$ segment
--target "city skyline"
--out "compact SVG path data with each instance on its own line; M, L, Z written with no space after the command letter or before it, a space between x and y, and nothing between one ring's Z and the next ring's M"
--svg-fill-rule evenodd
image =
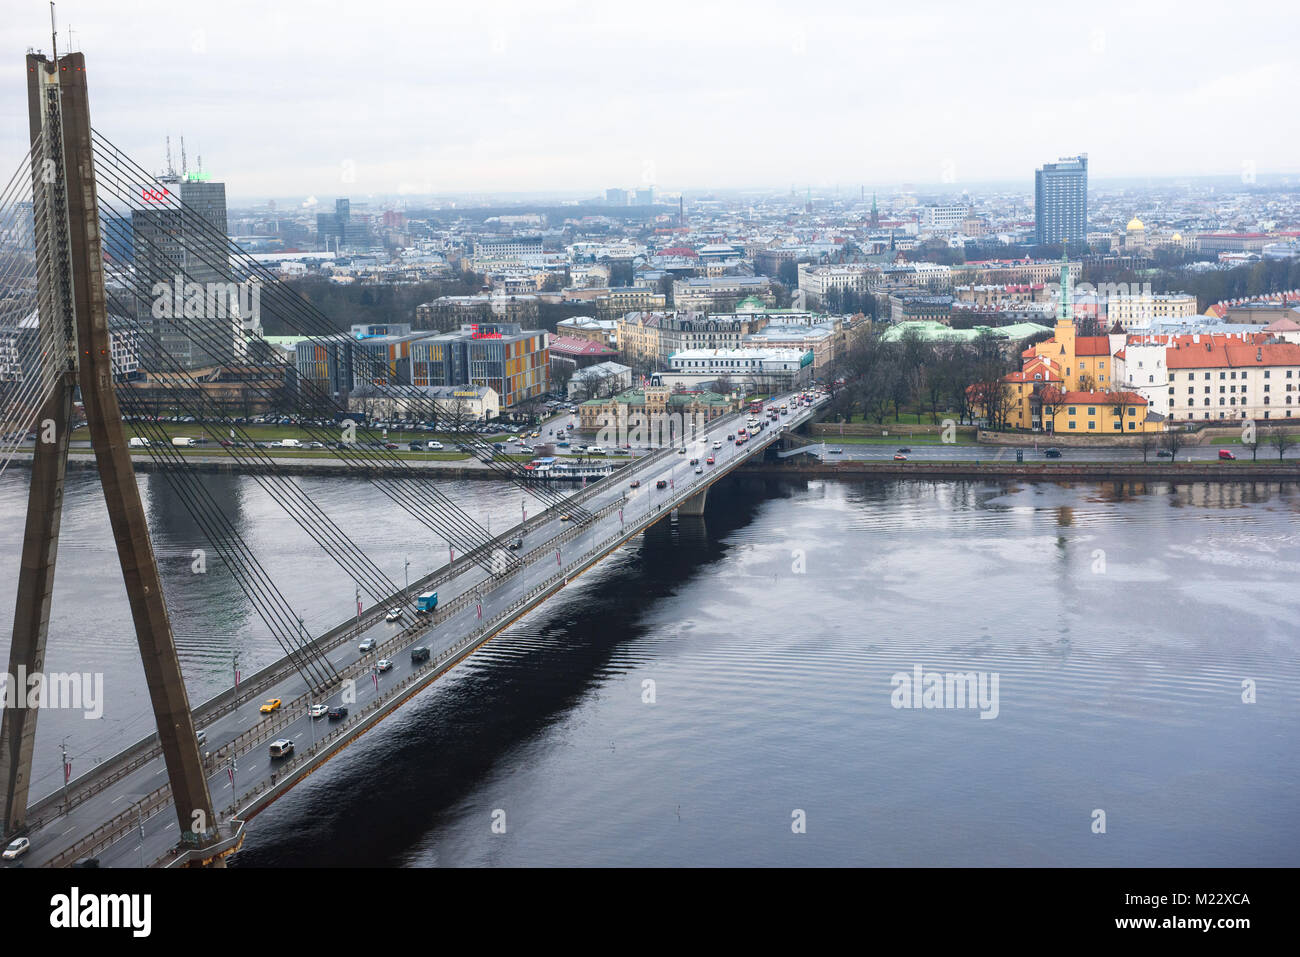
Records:
M1032 183L1032 170L1057 157L1089 152L1094 178L1235 176L1241 179L1300 173L1300 131L1273 118L1273 106L1300 83L1300 69L1288 59L1287 30L1211 21L1211 5L1141 9L1106 3L1067 37L1054 17L1026 4L1006 13L1019 30L956 5L872 18L835 5L792 15L775 5L753 7L751 17L668 5L650 19L578 2L542 11L511 2L429 15L387 3L334 12L317 22L237 1L191 19L160 3L134 4L131 17L67 3L59 5L59 44L87 52L98 127L160 170L168 134L178 162L181 135L192 167L200 156L238 203L276 197L600 192L653 184L660 193L718 188L874 188L906 183L954 188L986 182ZM6 147L13 153L25 148L20 50L50 46L47 6L32 3L6 24ZM152 82L141 109L140 62L153 63L165 82ZM1226 61L1216 53L1226 46L1253 51L1250 61ZM153 19L167 26L153 32L124 25ZM1275 4L1281 22L1297 15Z

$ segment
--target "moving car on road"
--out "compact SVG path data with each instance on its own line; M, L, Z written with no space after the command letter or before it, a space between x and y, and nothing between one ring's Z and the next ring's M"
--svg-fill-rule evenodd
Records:
M364 654L374 651L378 643L376 639L372 637L366 637L359 645L359 651Z
M639 480L633 480L630 484L629 488L639 488L641 484Z
M294 750L294 742L289 739L278 739L270 744L269 749L269 754L270 758L275 759L286 757L292 754Z
M416 647L411 650L411 661L412 665L418 665L428 661L430 657L430 649L427 647Z
M1062 453L1060 449L1053 447L1044 450L1043 454L1045 458L1058 459L1062 457Z
M1220 449L1218 452L1218 460L1235 460L1236 458L1235 454L1229 450L1225 449Z
M829 454L842 454L844 449L837 447L831 448L827 450Z
M315 719L326 715L329 709L328 705L321 703L312 705L309 709L309 716L313 719Z
M259 709L260 713L265 714L270 714L281 707L282 703L281 698L270 698L261 705Z
M667 480L660 480L656 481L656 489L662 489L667 488L668 484Z
M377 662L377 669L381 674L391 670L394 665L393 661L384 657Z
M896 453L893 457L894 461L907 461L907 456L901 453Z
M713 456L709 456L706 460L706 464L711 465L715 465L715 459Z
M384 619L389 622L393 622L397 621L401 618L403 613L401 607L394 607L389 609Z
M346 706L339 705L330 708L327 714L328 720L339 720L347 717L348 711Z
M8 844L3 853L3 858L7 860L12 860L17 858L28 852L30 848L30 840L25 837L19 837Z

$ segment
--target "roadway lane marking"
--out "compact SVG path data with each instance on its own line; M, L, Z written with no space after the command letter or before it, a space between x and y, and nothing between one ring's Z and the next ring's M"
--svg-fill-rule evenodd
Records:
M169 823L164 829L164 830L168 830L176 826L176 822L172 821L174 822Z
M110 803L114 804L123 799L128 795L122 794L112 800Z
M73 830L76 829L77 825L73 825L60 834L60 838Z

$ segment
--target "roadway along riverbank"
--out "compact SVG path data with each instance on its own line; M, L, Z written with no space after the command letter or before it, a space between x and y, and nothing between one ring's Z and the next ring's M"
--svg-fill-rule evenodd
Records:
M1069 462L1057 463L974 462L957 460L938 462L853 460L822 463L807 456L799 456L804 461L754 462L745 466L745 474L796 478L877 477L906 478L975 478L1006 477L1048 481L1076 479L1129 481L1134 480L1199 481L1234 482L1260 480L1300 482L1300 460L1289 460L1285 463L1197 461L1172 463Z

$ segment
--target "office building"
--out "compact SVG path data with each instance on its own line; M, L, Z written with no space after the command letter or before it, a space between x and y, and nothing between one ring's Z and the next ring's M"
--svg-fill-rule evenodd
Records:
M1040 245L1061 243L1084 244L1087 231L1087 153L1073 158L1064 158L1056 163L1046 164L1035 173L1035 242Z

